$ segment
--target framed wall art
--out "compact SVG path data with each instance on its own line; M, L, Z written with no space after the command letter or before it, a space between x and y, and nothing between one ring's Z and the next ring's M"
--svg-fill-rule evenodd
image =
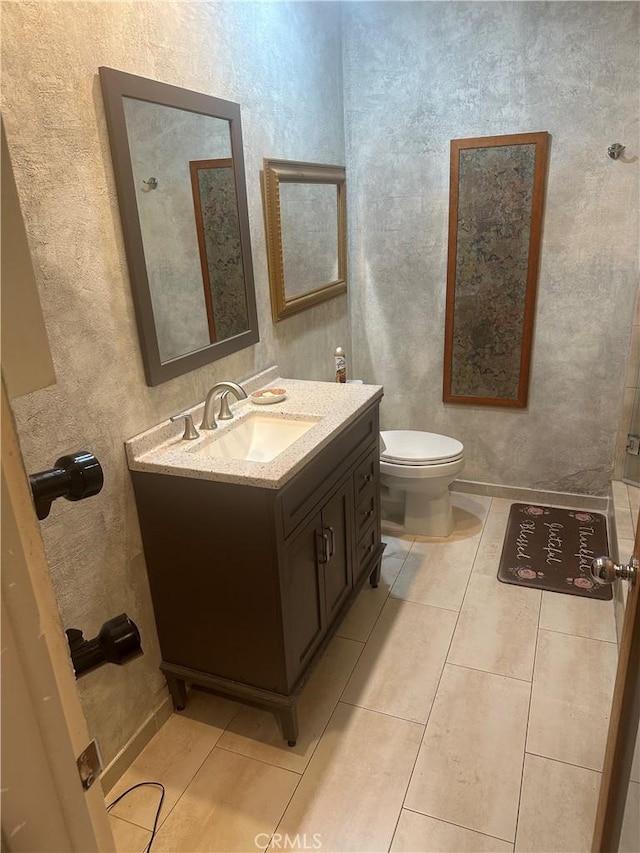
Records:
M548 132L451 140L449 228L443 400L447 402L524 408L527 403L548 152Z

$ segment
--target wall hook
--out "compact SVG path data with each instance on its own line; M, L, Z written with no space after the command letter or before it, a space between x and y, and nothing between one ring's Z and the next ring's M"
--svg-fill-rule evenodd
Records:
M61 496L71 501L77 501L99 493L103 485L103 473L100 463L93 454L87 451L79 452L61 457L55 463L55 467L29 476L30 483L38 519L42 520L48 517L52 501Z
M143 180L143 183L151 190L155 190L158 186L158 179L155 177L150 177L147 181Z
M136 625L126 614L122 613L118 616L109 620L103 624L98 635L90 640L85 639L81 630L73 628L66 630L69 648L76 678L108 662L121 665L143 654L139 630Z
M619 143L614 143L609 146L607 150L608 156L612 159L617 160L625 150L625 146Z

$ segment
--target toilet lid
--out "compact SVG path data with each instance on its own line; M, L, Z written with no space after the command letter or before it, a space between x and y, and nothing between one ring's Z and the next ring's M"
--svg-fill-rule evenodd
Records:
M380 433L384 448L381 453L381 459L395 464L418 465L440 464L460 459L463 455L464 447L460 441L450 437L422 431L404 430L384 431Z

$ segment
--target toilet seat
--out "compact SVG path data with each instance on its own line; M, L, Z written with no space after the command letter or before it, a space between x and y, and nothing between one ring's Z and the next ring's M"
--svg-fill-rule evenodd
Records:
M433 433L411 430L393 430L380 432L382 443L381 460L395 465L412 467L433 466L439 466L461 460L464 454L464 447L461 442L453 438Z

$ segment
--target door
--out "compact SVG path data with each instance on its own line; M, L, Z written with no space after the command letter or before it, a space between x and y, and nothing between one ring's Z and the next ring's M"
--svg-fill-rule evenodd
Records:
M292 686L317 649L335 615L347 597L353 585L351 547L353 508L353 484L350 476L323 507L303 524L300 529L287 540L283 555L283 601L287 655L288 684Z
M85 793L82 788L75 759L87 746L89 738L70 661L67 640L61 627L39 528L3 382L2 395L2 628L3 641L2 694L2 850L14 853L25 850L105 851L115 849L100 784L96 783Z
M324 635L326 624L324 602L324 587L323 560L327 545L320 535L322 527L320 513L316 513L286 543L283 555L282 581L283 585L283 617L285 625L285 643L287 658L287 678L289 687L293 686L298 676L314 652Z
M322 529L327 539L327 558L323 565L327 624L331 624L335 616L350 592L353 584L351 558L351 522L353 502L353 491L352 478L350 477L329 502L322 508Z
M638 736L640 712L640 523L639 519L635 537L634 551L627 565L615 567L610 561L601 567L600 577L606 576L606 582L629 583L629 587L624 619L603 770L592 845L592 853L615 853L619 850L623 826L637 819L639 785L630 782L635 742ZM632 839L630 850L640 850L640 839ZM613 574L630 575L629 580L613 579Z

